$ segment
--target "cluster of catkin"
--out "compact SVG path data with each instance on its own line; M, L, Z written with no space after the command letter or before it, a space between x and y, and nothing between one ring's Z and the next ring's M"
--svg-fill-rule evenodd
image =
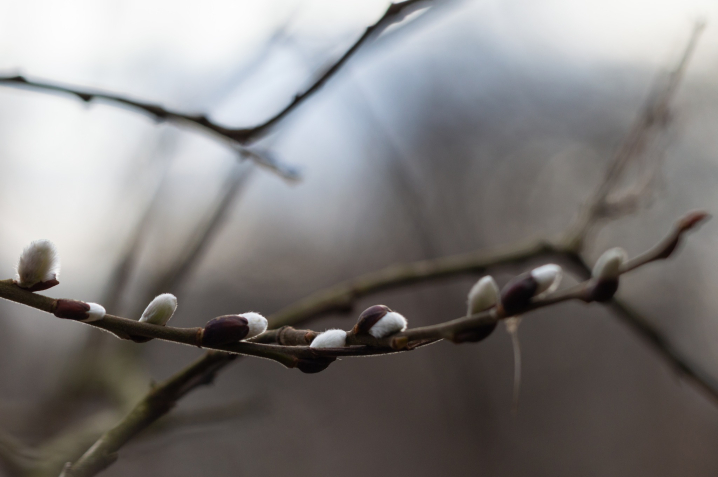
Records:
M547 264L515 277L507 283L501 291L492 276L486 276L477 281L468 294L468 305L467 316L475 315L495 307L499 317L514 317L528 309L533 301L546 296L557 289L562 275L561 267L555 264ZM48 240L36 240L24 249L18 263L15 281L16 285L29 291L45 290L58 284L60 266L58 253L54 245ZM209 321L201 331L200 341L203 346L215 347L237 342L258 336L267 330L268 322L260 313L247 312L242 314L220 316ZM381 339L406 330L407 322L405 317L384 305L374 305L363 311L351 333L358 335L369 335ZM627 260L626 252L618 247L605 252L594 266L591 292L595 301L608 301L617 291L621 265ZM87 322L102 320L106 313L102 305L75 300L59 299L53 312L58 317ZM165 327L177 308L177 299L173 294L166 293L153 298L138 321ZM318 334L310 344L310 348L341 348L346 347L348 332L340 329L331 329ZM495 322L458 333L454 338L455 342L472 342L481 341L492 333L496 327ZM142 342L152 339L140 336L130 336L133 341Z

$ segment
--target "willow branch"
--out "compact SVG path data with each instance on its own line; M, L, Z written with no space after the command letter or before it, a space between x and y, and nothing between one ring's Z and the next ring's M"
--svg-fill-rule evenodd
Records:
M208 216L203 223L197 225L197 233L186 243L182 252L170 268L157 279L146 299L141 302L144 303L163 292L173 292L190 273L199 261L203 254L222 228L230 209L236 202L241 193L245 190L254 172L254 168L236 168L232 173L217 200L210 208Z
M151 438L157 435L181 429L191 428L197 426L205 426L215 424L222 424L261 413L267 410L267 401L258 396L253 396L219 405L185 410L177 410L165 419L148 429L148 433L141 436Z
M671 103L682 80L705 26L704 22L697 21L681 57L664 84L656 89L646 102L612 159L605 176L595 192L585 204L565 240L567 247L577 251L581 250L592 227L602 219L621 215L625 210L621 200L612 201L608 198L614 192L625 175L627 167L636 161L644 152L651 138L667 128L670 123Z
M297 330L288 326L266 332L251 344L273 346L279 351L292 350L293 357L299 361L305 359L317 361L332 360L337 357L381 355L412 350L443 339L452 339L461 332L489 325L505 317L498 308L431 326L414 328L384 339L356 335L351 331L347 337L347 348L313 350L307 347L318 333L311 330ZM92 475L114 461L118 449L132 436L158 419L170 409L166 406L148 407L145 398L119 425L106 434L73 466L67 468L64 475L68 476ZM705 374L700 372L671 347L663 337L638 315L632 316L620 301L615 300L610 303L611 308L619 310L637 332L653 343L656 350L671 363L680 369L710 395L718 399L718 386ZM153 391L151 395L161 390L166 401L176 402L183 394L166 384L181 380L186 383L181 389L184 394L214 377L217 372L231 362L232 354L209 352L194 365L184 370ZM620 272L625 273L657 260L666 259L676 248L683 235L707 215L693 212L680 220L668 236L647 252L628 262ZM417 263L415 269L422 270L421 278L411 277L414 281L472 272L497 262L500 256L509 261L525 256L529 247L520 247L512 253L505 252L492 257L486 254L484 265L468 262L465 269L448 259ZM592 282L588 265L582 262L587 280L532 303L527 311L554 305L569 300L591 301L589 290ZM545 245L533 249L536 256L545 253L560 253L575 259L573 252L563 252ZM293 317L296 321L308 318L308 307L296 307L297 314L283 314L285 322ZM390 287L385 274L375 273L376 285L365 289L377 290ZM393 272L398 286L406 283L406 275ZM162 339L161 335L152 331L153 337ZM128 331L136 333L144 331L134 328ZM259 342L278 343L273 345ZM324 309L315 306L314 310Z
M306 346L290 346L279 344L270 344L263 340L243 341L215 346L205 346L202 341L202 328L182 328L154 325L108 314L101 319L87 324L110 332L123 339L140 336L237 354L274 360L289 368L300 367L305 362L320 358L333 358L343 356L361 356L390 353L401 350L409 350L427 342L443 339L455 340L458 334L482 327L509 316L499 308L470 316L461 318L430 326L410 329L387 338L378 339L367 336L359 336L349 333L347 339L347 345L358 345L340 349L313 349ZM668 258L675 249L683 235L708 216L704 212L694 212L679 221L668 236L647 252L626 263L620 273L625 273L657 260ZM0 297L36 308L54 314L60 301L25 290L17 286L13 280L2 280L0 284ZM587 280L575 286L556 292L541 300L535 301L521 313L571 300L593 301L590 292L591 281ZM449 267L445 266L431 268L432 278L456 272L457 264ZM374 288L387 283L376 279ZM400 276L394 283L401 284L406 278ZM422 277L426 278L429 272L425 270Z
M718 380L695 363L676 347L635 309L624 300L616 298L609 303L609 308L647 343L655 353L679 373L682 378L692 383L706 395L712 398L714 402L718 403Z
M103 470L117 459L117 451L138 433L160 417L169 412L180 398L200 384L208 384L213 378L217 371L223 367L231 358L223 353L209 353L183 371L157 386L116 426L103 435L75 464L65 469L63 475L75 477L92 476Z
M671 343L672 342L638 311L624 300L615 297L606 304L608 308L646 343L657 355L661 359L680 374L682 378L692 383L701 391L718 404L718 380L713 376L705 371ZM578 254L567 253L567 257L575 267L579 275L585 278L591 275L591 266ZM661 254L655 253L653 257L657 257Z
M236 146L252 143L266 135L271 129L289 115L330 80L350 59L363 45L369 42L392 24L402 21L406 16L420 8L431 0L407 0L401 3L391 4L377 22L366 28L365 32L355 41L353 45L305 90L295 96L291 102L280 111L262 123L249 128L229 128L216 123L203 114L188 114L168 109L160 105L128 98L120 95L98 91L92 91L75 86L39 80L30 80L20 75L0 76L0 85L27 88L48 92L73 95L85 102L96 100L103 100L113 104L146 113L158 121L169 121L190 126L213 137L226 141ZM240 147L240 152L261 165L272 169L288 179L297 179L296 171L279 163L270 156Z
M542 240L535 240L491 251L478 251L430 260L424 260L410 263L394 265L378 271L365 274L355 279L315 293L276 313L269 318L270 328L277 328L288 325L292 325L330 313L351 311L355 302L360 298L380 291L408 286L416 283L463 275L480 273L494 266L501 264L519 263L540 255L546 255L557 251L553 245Z

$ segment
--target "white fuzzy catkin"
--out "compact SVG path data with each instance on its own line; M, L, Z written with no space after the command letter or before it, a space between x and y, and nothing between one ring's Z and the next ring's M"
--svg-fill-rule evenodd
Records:
M245 318L248 322L249 331L245 339L253 337L265 332L267 330L268 324L267 319L260 314L255 312L247 312L240 315L240 316Z
M48 240L37 240L30 243L23 251L20 257L17 268L16 283L23 288L29 288L39 283L48 281L59 278L60 264L59 256L53 243Z
M398 313L393 311L389 312L380 319L369 329L369 333L376 338L383 338L395 333L397 333L405 330L407 326L407 321L405 317Z
M346 331L338 329L331 329L322 333L315 337L310 346L312 348L340 348L346 346L346 338L347 334Z
M157 325L164 326L170 319L173 315L177 307L177 299L173 294L165 293L154 298L144 311L139 321Z
M539 267L531 271L531 276L537 281L538 286L534 296L539 297L547 295L551 293L557 289L560 283L562 276L562 270L560 266L555 264L548 264Z
M468 303L467 316L482 312L492 307L498 302L500 293L498 286L492 276L486 276L478 280L471 289L468 295Z
M88 303L90 309L87 313L88 317L81 321L86 322L92 322L97 321L101 319L105 316L106 312L105 308L98 304L94 303Z
M597 261L592 270L592 277L600 279L616 279L620 274L620 267L628 258L626 251L619 247L612 248L604 252Z

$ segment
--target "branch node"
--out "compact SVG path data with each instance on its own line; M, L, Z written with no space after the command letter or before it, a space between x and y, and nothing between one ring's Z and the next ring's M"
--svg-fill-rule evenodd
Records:
M392 339L390 345L392 349L397 350L404 350L408 348L409 342L409 338L406 336L399 336Z

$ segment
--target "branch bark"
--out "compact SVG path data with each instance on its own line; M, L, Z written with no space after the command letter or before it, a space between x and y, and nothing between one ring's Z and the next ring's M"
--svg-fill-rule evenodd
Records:
M116 426L103 435L74 465L67 466L62 475L69 477L82 477L95 475L113 463L117 458L117 451L138 433L167 413L173 408L178 400L197 386L210 383L218 371L231 361L233 357L224 353L210 352L182 371L156 387Z

